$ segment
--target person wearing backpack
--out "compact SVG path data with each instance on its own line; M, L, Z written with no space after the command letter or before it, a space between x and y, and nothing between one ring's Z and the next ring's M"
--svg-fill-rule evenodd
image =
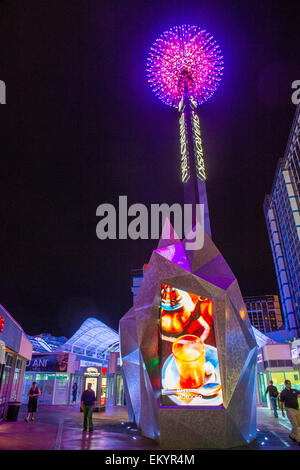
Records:
M265 394L266 396L268 392L269 394L269 395L271 403L274 413L274 417L278 418L277 407L278 390L277 389L273 384L273 381L271 380L266 390Z

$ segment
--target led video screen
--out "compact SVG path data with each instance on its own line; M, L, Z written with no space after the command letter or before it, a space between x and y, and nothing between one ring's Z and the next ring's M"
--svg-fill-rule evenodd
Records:
M165 284L161 284L160 323L160 339L161 397L160 401L162 406L178 406L219 407L223 405L222 388L221 384L219 363L214 330L212 302L208 299L173 287Z

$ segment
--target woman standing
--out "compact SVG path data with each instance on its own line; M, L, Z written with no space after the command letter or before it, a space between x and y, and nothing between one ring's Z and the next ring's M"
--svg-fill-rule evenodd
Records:
M75 403L76 403L77 393L78 389L77 384L75 381L72 388L72 404Z
M28 423L29 419L31 413L31 421L34 421L34 414L37 410L38 397L42 394L41 393L39 389L36 385L36 382L33 382L32 387L29 391L28 394L29 398L28 405L28 412L27 416L24 420Z

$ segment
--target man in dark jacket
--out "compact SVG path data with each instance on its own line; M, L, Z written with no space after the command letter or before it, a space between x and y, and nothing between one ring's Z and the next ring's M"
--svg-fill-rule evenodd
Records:
M285 410L288 418L292 426L292 430L289 436L294 442L298 442L300 446L300 435L299 431L300 423L300 413L298 401L298 397L300 396L300 391L291 387L291 383L289 380L285 380L285 389L283 389L280 395L282 415L285 416L284 409L283 405L285 405Z
M81 405L83 409L84 416L83 427L83 431L87 431L87 423L89 427L89 432L93 432L93 427L92 416L96 399L95 394L91 387L92 387L92 383L88 383L88 389L83 392L82 394L81 401Z
M278 418L277 407L277 402L278 392L277 388L273 385L273 381L270 381L265 393L267 395L268 392L269 394L269 395L272 407L273 407L274 415L277 419Z

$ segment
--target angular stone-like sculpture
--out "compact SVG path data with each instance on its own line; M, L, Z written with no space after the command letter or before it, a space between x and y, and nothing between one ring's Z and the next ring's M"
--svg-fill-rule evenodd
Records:
M169 449L226 448L245 445L256 437L256 377L257 347L255 338L237 281L223 257L207 234L205 232L203 248L196 250L188 250L186 239L182 242L177 238L171 226L163 228L170 228L172 235L168 240L161 239L157 249L153 252L142 283L133 306L120 321L120 330L121 352L125 390L130 419L140 427L143 435L157 440L162 448ZM161 383L159 361L159 332L162 283L210 299L213 307L213 324L218 355L223 399L223 406L210 408L162 406L160 401Z

